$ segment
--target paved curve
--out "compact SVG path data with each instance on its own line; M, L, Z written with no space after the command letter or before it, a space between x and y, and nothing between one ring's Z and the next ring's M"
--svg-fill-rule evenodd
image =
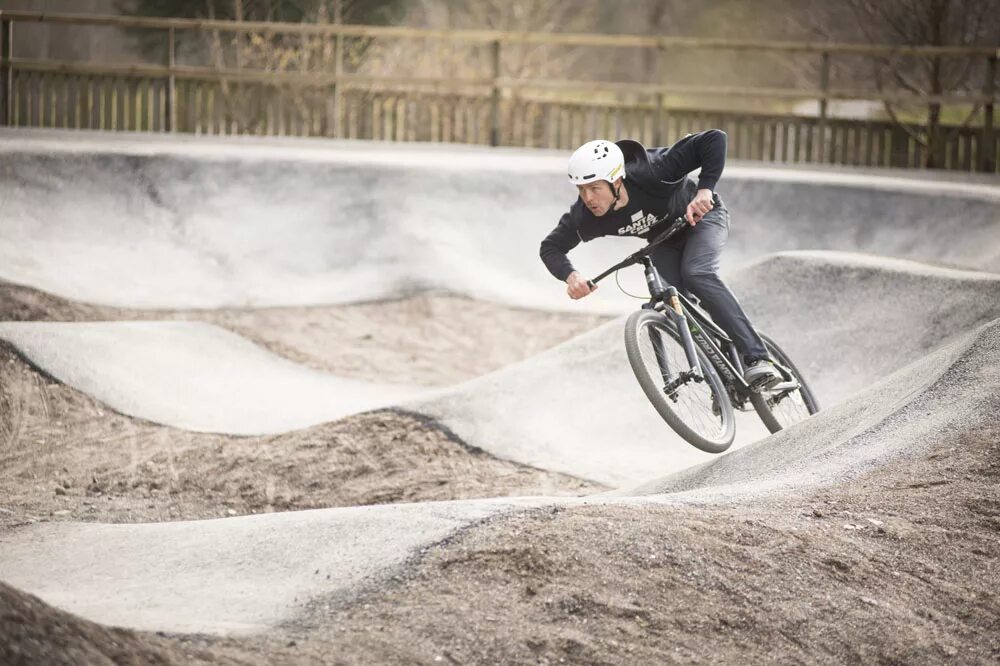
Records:
M0 322L0 337L10 342L35 365L62 382L92 396L120 412L143 419L188 430L242 435L275 434L295 430L402 401L426 391L415 387L375 383L339 377L288 361L227 330L200 322L150 321L76 323Z
M260 632L295 618L310 606L348 600L367 586L376 586L402 568L407 558L450 534L491 516L534 506L602 502L750 501L765 492L783 492L806 485L835 483L902 455L916 455L933 440L969 433L995 422L1000 378L1000 320L996 320L906 367L846 402L773 437L677 475L611 496L572 499L530 498L342 508L191 522L127 525L57 523L35 525L0 537L0 568L4 580L66 610L95 621L149 630L227 634Z
M610 287L577 304L570 301L537 259L538 244L576 195L563 176L565 155L548 151L332 142L222 139L178 140L164 137L0 130L0 279L33 286L75 300L122 306L161 308L328 304L376 299L427 289L443 289L482 299L548 309L583 309L621 313L632 304ZM776 250L828 249L905 257L1000 272L1000 184L940 182L889 176L733 166L719 186L735 217L726 260L730 269ZM618 261L636 242L628 239L605 239L578 247L573 256L580 269L593 274ZM641 289L641 275L630 282Z
M227 331L195 322L0 323L0 333L35 364L53 376L127 414L180 428L237 434L269 434L308 426L377 407L396 406L434 417L470 443L503 458L615 485L634 483L709 460L712 456L687 445L663 425L640 391L628 365L622 341L623 319L619 319L515 365L452 387L432 391L339 378L286 361ZM823 405L830 406L1000 314L1000 276L861 255L829 252L794 252L768 256L730 276L757 324L783 345L809 379ZM767 435L754 413L739 414L737 447Z
M1000 242L996 183L946 183L877 175L732 168L722 188L736 215L730 279L756 321L801 361L827 409L805 423L692 468L692 448L668 440L646 445L655 424L622 360L620 320L493 375L427 395L409 393L407 387L355 386L347 397L338 378L303 371L228 333L199 324L0 325L0 333L44 369L126 411L161 409L158 419L202 418L176 397L199 359L191 347L211 340L221 358L204 382L221 420L201 427L227 429L241 424L248 405L220 400L232 381L247 381L247 367L288 390L320 393L333 414L366 408L349 402L365 390L373 402L397 403L437 417L472 442L498 455L630 486L616 495L574 500L532 498L351 508L156 525L40 524L0 536L0 570L4 580L91 620L149 629L222 633L262 631L293 618L309 605L348 599L364 586L379 584L420 549L484 518L528 506L557 502L730 501L806 485L835 483L901 455L916 455L927 442L994 424L1000 383L1000 278ZM383 297L404 290L441 288L508 303L556 308L570 307L535 258L537 243L565 203L548 201L561 186L562 156L515 151L303 142L201 141L77 134L0 132L0 277L91 302L148 307L332 303ZM631 244L624 242L588 246L574 256L582 267L600 269ZM316 406L293 401L253 427L270 427L270 420L333 418ZM628 303L606 288L580 306L621 313ZM566 397L568 386L603 402L601 419ZM154 349L170 350L172 364L142 359ZM920 259L921 263L856 254L864 252ZM440 168L420 167L429 150Z

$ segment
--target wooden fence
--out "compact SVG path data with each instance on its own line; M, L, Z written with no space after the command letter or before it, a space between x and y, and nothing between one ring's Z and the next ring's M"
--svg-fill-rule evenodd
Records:
M611 83L602 86L653 102L586 104L558 95L559 90L574 91L594 83L502 79L499 66L501 43L528 39L586 43L603 40L615 45L663 46L671 40L620 36L503 34L480 31L448 32L357 26L320 26L49 15L0 11L0 125L225 135L239 134L468 143L570 149L593 137L632 137L654 146L710 126L724 129L730 136L730 157L775 162L905 167L921 167L924 149L912 136L922 128L880 121L829 118L828 103L835 99L909 99L903 94L834 90L828 86L830 54L864 52L880 48L844 45L725 43L730 48L821 52L824 66L818 91L753 88L724 88ZM333 72L272 72L177 66L175 59L175 30L309 31L332 35L385 33L482 41L494 45L494 76L476 80L398 80L344 73L339 62ZM14 58L14 25L24 20L158 28L169 31L169 52L164 66L119 65L111 66ZM943 127L945 142L936 166L951 169L996 172L1000 163L1000 138L992 125L997 55L996 50L919 47L912 53L985 58L987 75L981 95L938 96L943 103L980 103L984 109L982 126ZM678 109L664 103L665 95L680 93L819 99L819 115L809 116ZM678 40L704 48L721 46L708 40Z

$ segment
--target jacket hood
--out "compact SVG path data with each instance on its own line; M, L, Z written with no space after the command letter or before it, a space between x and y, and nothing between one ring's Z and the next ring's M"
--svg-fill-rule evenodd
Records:
M641 183L652 183L668 185L675 185L683 182L687 179L686 175L676 180L662 180L655 171L654 166L650 159L650 152L644 145L637 141L629 139L625 139L615 142L623 152L625 164L626 180L633 179ZM662 155L669 151L669 148L653 148Z
M651 170L649 158L646 148L638 141L627 139L616 141L616 145L622 150L626 167L626 174L630 173L628 164L632 163L642 169Z

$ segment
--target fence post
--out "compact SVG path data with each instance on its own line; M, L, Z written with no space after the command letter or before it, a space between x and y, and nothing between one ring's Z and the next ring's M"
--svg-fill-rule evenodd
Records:
M822 52L820 75L820 87L821 95L819 107L819 117L818 128L819 132L818 143L818 163L825 163L828 154L827 147L828 111L828 100L830 69L830 53L826 51Z
M500 91L499 80L501 72L501 43L499 39L492 42L492 76L493 80L492 87L491 115L490 146L500 146Z
M665 129L666 120L665 95L662 89L656 93L656 105L653 136L653 146L663 146L668 145L669 138ZM660 86L665 85L665 73L670 71L668 60L668 51L661 42L657 47L657 81Z
M910 165L910 137L904 128L894 124L890 131L890 141L889 158L886 166L902 168L908 168Z
M174 71L176 64L176 43L175 28L170 27L168 31L168 46L167 63L169 70L166 94L166 131L173 133L177 131L176 77Z
M992 173L998 169L995 161L996 153L996 137L994 127L994 106L995 82L998 59L997 54L988 58L983 93L988 99L984 107L984 119L980 167L981 171Z
M13 121L13 66L10 62L13 52L13 19L2 19L0 23L0 60L6 61L0 68L0 126L9 126Z
M334 23L339 26L335 38L335 60L334 65L335 81L332 88L331 95L332 117L332 134L333 138L339 138L341 133L340 120L342 93L340 82L343 74L344 52L344 34L338 30L342 23L342 2L338 1L334 3Z
M666 141L664 128L665 122L665 111L664 94L661 92L656 95L656 102L655 125L653 135L653 146L659 146L666 145Z

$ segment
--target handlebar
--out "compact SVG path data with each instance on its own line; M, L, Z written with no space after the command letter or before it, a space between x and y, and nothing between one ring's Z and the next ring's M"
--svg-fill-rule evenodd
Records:
M588 281L588 285L592 288L600 281L612 273L623 268L639 263L643 258L649 255L654 247L668 240L674 236L689 225L685 217L681 216L674 220L672 224L665 230L648 242L648 244L619 263L605 271L598 276ZM663 217L651 226L655 228L664 222L667 217Z

